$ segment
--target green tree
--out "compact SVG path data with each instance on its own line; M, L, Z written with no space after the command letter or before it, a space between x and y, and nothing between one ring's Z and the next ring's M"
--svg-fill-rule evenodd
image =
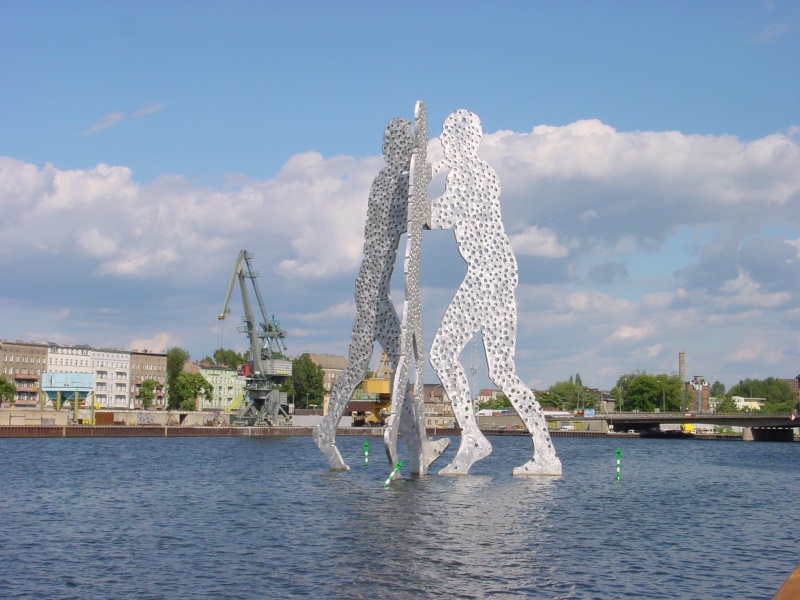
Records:
M725 395L721 396L715 396L719 400L716 406L715 411L717 413L735 413L740 412L737 407L731 395Z
M292 375L284 384L283 389L299 408L306 408L311 404L321 405L324 394L324 372L321 366L313 362L307 352L292 361Z
M196 410L196 400L199 398L209 399L213 397L213 386L199 373L195 373L181 372L177 379L174 388L174 396L178 403L178 407L182 410Z
M656 408L669 412L674 412L680 409L681 390L683 385L678 376L674 374L660 374L654 375L640 370L620 376L617 385L611 393L616 397L622 396L623 411L636 411L653 412Z
M716 381L710 386L710 396L721 399L726 393L725 385L722 382Z
M493 400L483 402L479 404L479 409L492 409L499 410L506 409L512 406L512 404L505 394L501 393Z
M189 358L189 353L184 349L176 346L171 348L167 352L167 405L168 409L173 410L179 408L181 401L176 395L175 390L178 378L183 372L184 364Z
M230 349L217 348L214 352L212 357L207 356L200 362L206 362L214 364L223 365L235 370L240 365L246 362L244 356L234 350Z
M790 412L794 409L797 399L789 384L773 377L769 377L763 380L753 379L741 380L729 390L729 396L739 396L751 398L764 398L766 402L762 412Z
M598 398L598 391L590 389L583 384L579 373L574 376L570 376L569 381L561 381L551 385L547 392L547 404L555 406L562 410L570 410L578 408L585 408L596 407Z
M155 380L151 379L145 379L141 384L138 393L140 402L145 409L149 408L152 405L156 390L160 390L162 386Z
M15 398L16 392L16 387L9 381L3 376L0 376L0 400L5 400L10 402L13 404Z

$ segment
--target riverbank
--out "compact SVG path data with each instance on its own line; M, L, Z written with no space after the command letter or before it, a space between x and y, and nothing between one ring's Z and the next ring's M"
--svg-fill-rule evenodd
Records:
M314 427L300 426L272 427L195 426L176 425L9 425L0 427L0 438L92 438L115 437L269 437L292 436L311 436ZM592 437L631 438L648 437L635 433L605 433L600 431L562 430L551 430L549 434L553 437ZM384 430L380 428L358 427L339 427L336 436L382 437ZM715 440L741 440L743 436L734 434L697 434L684 436L680 438ZM528 432L523 429L482 429L483 433L488 436L527 436ZM427 434L434 437L460 437L460 430L453 428L428 429Z

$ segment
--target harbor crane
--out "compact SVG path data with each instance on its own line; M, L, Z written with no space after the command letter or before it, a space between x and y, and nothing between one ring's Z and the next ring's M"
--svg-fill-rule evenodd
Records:
M256 279L259 275L252 268L251 261L252 255L246 250L241 250L232 273L222 309L218 316L218 320L224 320L229 312L228 306L235 283L239 282L244 312L242 319L243 325L236 330L247 335L250 348L250 361L238 367L238 375L246 380L244 398L236 413L231 419L231 424L237 426L279 426L292 424L290 415L292 408L288 404L287 394L280 391L279 387L292 375L292 364L283 354L286 334L274 316L268 317ZM246 279L250 280L259 306L261 318L257 325L251 306Z

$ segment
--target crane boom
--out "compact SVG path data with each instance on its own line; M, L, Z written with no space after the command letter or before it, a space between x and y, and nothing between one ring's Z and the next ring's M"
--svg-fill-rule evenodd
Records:
M250 347L250 364L240 366L240 372L246 379L246 398L235 419L235 424L253 425L262 423L271 424L285 423L289 417L282 407L286 402L286 394L279 391L280 384L292 374L291 362L282 356L281 350L286 348L283 339L287 336L275 318L269 318L256 280L258 275L252 268L251 261L252 255L246 250L241 250L233 270L220 314L217 319L225 320L235 281L239 282L244 312L242 319L243 326L237 329L247 335ZM251 280L262 318L257 328L249 296L246 279Z

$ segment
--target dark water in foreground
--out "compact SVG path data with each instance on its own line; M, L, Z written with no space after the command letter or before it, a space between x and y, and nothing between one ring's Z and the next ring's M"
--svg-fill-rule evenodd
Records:
M410 478L382 487L389 470L377 439L371 438L371 466L363 467L363 438L340 438L339 444L353 471L333 474L309 438L272 438L0 439L0 598L513 598L770 598L800 560L797 538L800 444L629 439L557 438L555 442L566 472L562 478L512 478L511 469L529 458L526 438L491 438L494 454L474 465L471 476ZM615 447L622 448L622 480L614 482Z

